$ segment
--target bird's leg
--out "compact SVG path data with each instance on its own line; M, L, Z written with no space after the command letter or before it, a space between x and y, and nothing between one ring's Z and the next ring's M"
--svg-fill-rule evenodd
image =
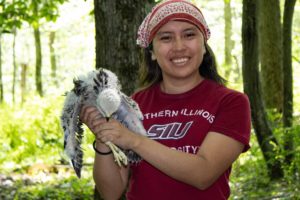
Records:
M121 149L109 141L105 143L107 144L105 145L108 145L112 151L114 156L115 160L120 167L122 164L126 166L128 163L126 155L120 150Z
M115 160L120 167L121 167L122 164L126 166L127 166L128 162L127 157L124 153L124 152L120 150L120 148L115 145L109 141L104 144L108 145L111 150L112 150L114 158L115 158ZM106 119L108 122L110 118L108 117L106 117Z

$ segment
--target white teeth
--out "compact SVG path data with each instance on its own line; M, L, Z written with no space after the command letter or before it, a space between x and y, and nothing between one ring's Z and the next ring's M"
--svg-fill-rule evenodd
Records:
M188 58L180 58L176 59L172 59L172 62L176 64L182 64L187 62L188 60Z

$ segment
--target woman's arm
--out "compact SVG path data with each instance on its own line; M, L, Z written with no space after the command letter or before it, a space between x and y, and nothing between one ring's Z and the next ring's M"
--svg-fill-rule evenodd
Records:
M243 149L244 145L241 143L225 135L214 132L209 132L199 149L196 155L186 153L169 148L152 140L143 138L133 149L135 151L151 164L169 176L177 180L184 182L202 190L207 188L216 181L221 174L236 160Z
M173 178L191 185L199 189L205 189L211 185L238 157L244 148L243 144L229 137L219 133L213 132L209 132L200 147L196 155L192 154L188 154L183 152L171 149L151 139L133 133L116 121L112 120L99 126L95 131L98 138L101 142L111 141L121 147L126 149L130 149L134 151L138 154L145 160L164 173Z
M116 164L112 155L113 154L107 155L100 155L96 153L95 157L93 173L94 180L96 184L96 186L98 190L101 194L104 199L113 199L111 200L119 199L125 190L127 185L128 179L128 174L129 168L127 167L120 167ZM97 142L97 149L102 152L107 152L111 150L106 147L106 146L102 148L98 148L98 146L102 146L105 145L100 143L102 142Z
M101 194L104 199L113 199L111 200L119 199L125 190L127 185L129 173L129 167L119 167L115 162L112 154L106 155L101 155L95 152L95 158L93 171L93 175L95 183L98 190ZM101 126L105 121L100 115L99 111L93 107L83 107L80 118L82 122L86 124L90 129L94 133L95 126L93 126L94 122L97 126ZM103 152L109 152L110 150L105 144L100 141L96 139L96 147L98 151Z

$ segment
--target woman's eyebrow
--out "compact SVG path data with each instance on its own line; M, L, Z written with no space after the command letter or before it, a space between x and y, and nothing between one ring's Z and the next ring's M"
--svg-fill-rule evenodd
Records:
M174 32L170 31L166 30L167 31L159 31L155 34L158 36L160 36L164 34L171 34ZM182 32L193 31L195 31L199 28L195 27L189 27L185 29L184 28Z
M159 31L159 33L158 31L156 35L161 36L159 35L167 34L171 34L173 32L169 31Z
M195 31L199 28L194 27L190 27L186 29L184 29L184 32L189 31Z

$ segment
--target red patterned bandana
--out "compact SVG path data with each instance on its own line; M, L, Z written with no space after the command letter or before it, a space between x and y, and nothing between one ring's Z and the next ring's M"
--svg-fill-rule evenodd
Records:
M208 40L210 36L210 31L202 14L200 10L194 5L186 0L166 0L153 7L152 11L148 14L140 26L138 32L137 44L141 47L144 48L148 47L155 35L158 30L166 23L171 20L175 20L186 21L193 24L197 26L203 34L205 39Z

